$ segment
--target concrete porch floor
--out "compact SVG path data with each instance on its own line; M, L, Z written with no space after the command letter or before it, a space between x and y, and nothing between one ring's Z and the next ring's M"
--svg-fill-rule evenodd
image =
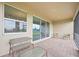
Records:
M51 38L40 42L35 45L37 45L41 47L46 49L47 51L47 56L50 57L79 57L79 51L77 49L76 51L76 47L74 41L75 40L66 40L54 38ZM6 57L11 57L9 55L5 55L7 56L3 56Z
M54 38L50 38L52 39L48 39L39 43L36 44L39 45L39 46L44 48L48 51L47 52L48 57L78 57L79 55L79 51L76 50L76 46L75 45L74 40L66 40Z

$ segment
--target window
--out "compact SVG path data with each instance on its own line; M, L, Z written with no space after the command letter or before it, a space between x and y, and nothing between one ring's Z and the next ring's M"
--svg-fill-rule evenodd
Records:
M33 41L41 39L47 37L49 37L49 23L40 19L36 17L33 17Z
M20 32L26 32L27 25L26 18L26 13L23 12L10 6L6 5L4 5L4 9L5 7L4 12L4 17L5 15L4 22L4 32L7 33Z

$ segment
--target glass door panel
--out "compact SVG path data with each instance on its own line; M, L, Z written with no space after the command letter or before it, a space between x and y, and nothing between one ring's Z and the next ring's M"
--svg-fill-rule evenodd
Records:
M47 21L46 26L46 37L49 37L49 32L50 34L49 29L49 23Z
M33 17L33 41L39 40L40 38L40 19L39 19L35 17Z
M46 33L45 35L46 27L46 22L42 20L41 21L41 39L44 38L45 38L45 37Z

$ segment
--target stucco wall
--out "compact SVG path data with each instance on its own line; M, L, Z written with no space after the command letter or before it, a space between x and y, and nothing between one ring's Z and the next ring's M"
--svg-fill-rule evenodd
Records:
M0 56L7 54L9 51L9 43L8 43L10 39L21 37L27 37L25 36L32 37L32 27L33 21L32 23L33 19L32 17L34 16L28 13L27 14L27 32L23 33L19 33L5 34L4 31L4 24L3 19L4 21L3 17L4 19L3 13L4 15L4 10L3 5L4 4L0 3ZM53 33L53 29L52 31L53 28L53 25L51 21L49 21L50 25L50 37L51 37Z

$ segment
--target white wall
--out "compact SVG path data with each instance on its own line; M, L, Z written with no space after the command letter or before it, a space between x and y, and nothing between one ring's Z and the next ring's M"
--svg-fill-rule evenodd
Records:
M72 34L73 36L73 21L72 20L70 21L61 21L56 23L55 22L53 26L54 28L54 33L58 33L58 37L61 37L65 34Z
M3 6L1 2L0 5L0 55L3 55L5 51L4 50L6 46L4 48L3 46L7 44L4 44L6 40L3 40L2 35L3 37Z
M23 33L10 33L8 34L4 33L4 25L3 21L4 15L3 17L4 12L3 5L4 4L0 3L0 56L4 55L9 53L9 44L8 43L10 39L12 39L20 37L24 37L29 36L27 37L32 37L32 29L33 19L33 15L29 14L28 12L27 17L27 32ZM52 36L53 32L53 23L52 25L51 21L49 21L51 29L50 27L50 38Z

